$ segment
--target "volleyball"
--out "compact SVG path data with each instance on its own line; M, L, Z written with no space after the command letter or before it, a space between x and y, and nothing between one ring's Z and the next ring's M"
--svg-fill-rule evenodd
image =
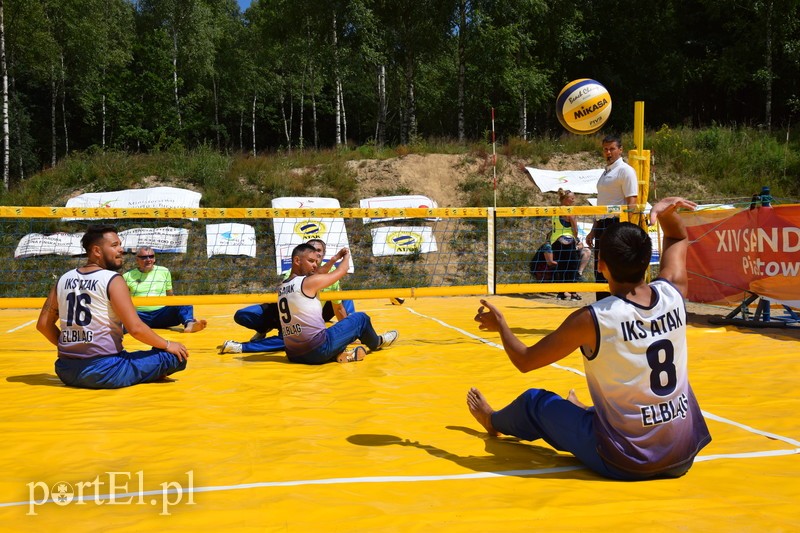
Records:
M405 300L402 298L390 298L390 301L392 305L403 305L403 304Z
M593 79L579 79L570 82L562 89L557 98L556 109L558 120L566 130L576 134L591 134L597 132L609 118L612 106L610 94L603 85Z

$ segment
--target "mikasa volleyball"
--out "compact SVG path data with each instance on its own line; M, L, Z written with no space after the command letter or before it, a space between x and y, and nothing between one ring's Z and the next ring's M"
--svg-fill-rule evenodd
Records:
M557 98L556 106L557 116L559 121L565 129L576 134L591 134L597 132L607 120L611 112L611 98L609 93L603 85L593 79L579 79L570 82L562 89Z

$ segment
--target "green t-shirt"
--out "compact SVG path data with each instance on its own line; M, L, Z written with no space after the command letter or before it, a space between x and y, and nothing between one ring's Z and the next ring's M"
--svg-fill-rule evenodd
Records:
M138 268L127 272L122 275L133 297L148 296L166 296L167 292L172 290L172 283L170 271L165 267L155 265L152 271L145 273L141 272ZM139 311L151 311L159 309L165 306L141 306L136 308Z

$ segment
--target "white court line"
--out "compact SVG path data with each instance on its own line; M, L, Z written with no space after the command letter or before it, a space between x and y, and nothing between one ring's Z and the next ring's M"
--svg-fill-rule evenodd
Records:
M12 333L30 325L35 323L38 320L32 320L30 321L25 323L12 329L7 331L6 333Z
M372 483L406 483L480 479L510 477L528 477L581 470L587 470L584 465L568 466L526 470L516 470L489 472L478 472L462 474L416 476L379 476L273 481L231 485L182 488L96 495L84 495L80 501L109 500L113 497L118 500L123 498L184 493L195 493L220 492L261 488ZM800 449L763 452L751 452L731 454L719 454L706 456L698 455L694 462L703 462L722 459L745 459L800 454ZM26 501L0 502L0 508L54 503L52 499L42 502Z
M781 441L790 445L800 447L800 442L793 439L772 433L762 431L754 428L713 414L706 411L702 411L704 416L716 421L734 426L754 434ZM407 307L408 311L421 317L429 319L438 323L443 326L459 332L466 336L477 340L481 342L502 350L503 346L487 340L456 327L448 324L438 319L422 314ZM554 363L550 365L585 377L584 373L576 369L569 367L565 367ZM795 450L790 453L799 453Z

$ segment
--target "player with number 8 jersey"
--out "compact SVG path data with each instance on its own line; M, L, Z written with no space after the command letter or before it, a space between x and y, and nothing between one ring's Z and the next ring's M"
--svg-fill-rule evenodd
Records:
M585 357L586 379L596 414L596 430L601 454L607 462L625 468L644 468L650 472L665 469L688 458L698 448L697 435L707 435L700 409L688 381L685 303L679 291L667 281L658 279L650 284L655 296L652 306L642 306L622 298L612 296L590 305L589 309L598 327L598 343L592 354Z
M660 223L664 235L659 276L652 284L644 281L652 250L650 238L642 228L628 222L617 223L606 228L600 240L598 266L608 279L611 295L570 314L560 326L533 345L528 347L514 334L500 310L484 299L475 318L482 330L498 331L509 359L520 371L526 372L550 365L578 350L582 351L587 383L593 405L588 407L578 400L573 390L565 399L543 388L530 388L505 408L494 410L480 391L473 387L467 393L467 405L472 415L491 435L506 434L526 440L542 439L558 450L568 451L596 473L612 479L633 480L680 477L689 470L697 454L712 439L688 379L686 327L687 319L683 298L688 286L686 263L688 236L677 209L695 209L696 203L672 196L662 200L651 209L651 219Z

